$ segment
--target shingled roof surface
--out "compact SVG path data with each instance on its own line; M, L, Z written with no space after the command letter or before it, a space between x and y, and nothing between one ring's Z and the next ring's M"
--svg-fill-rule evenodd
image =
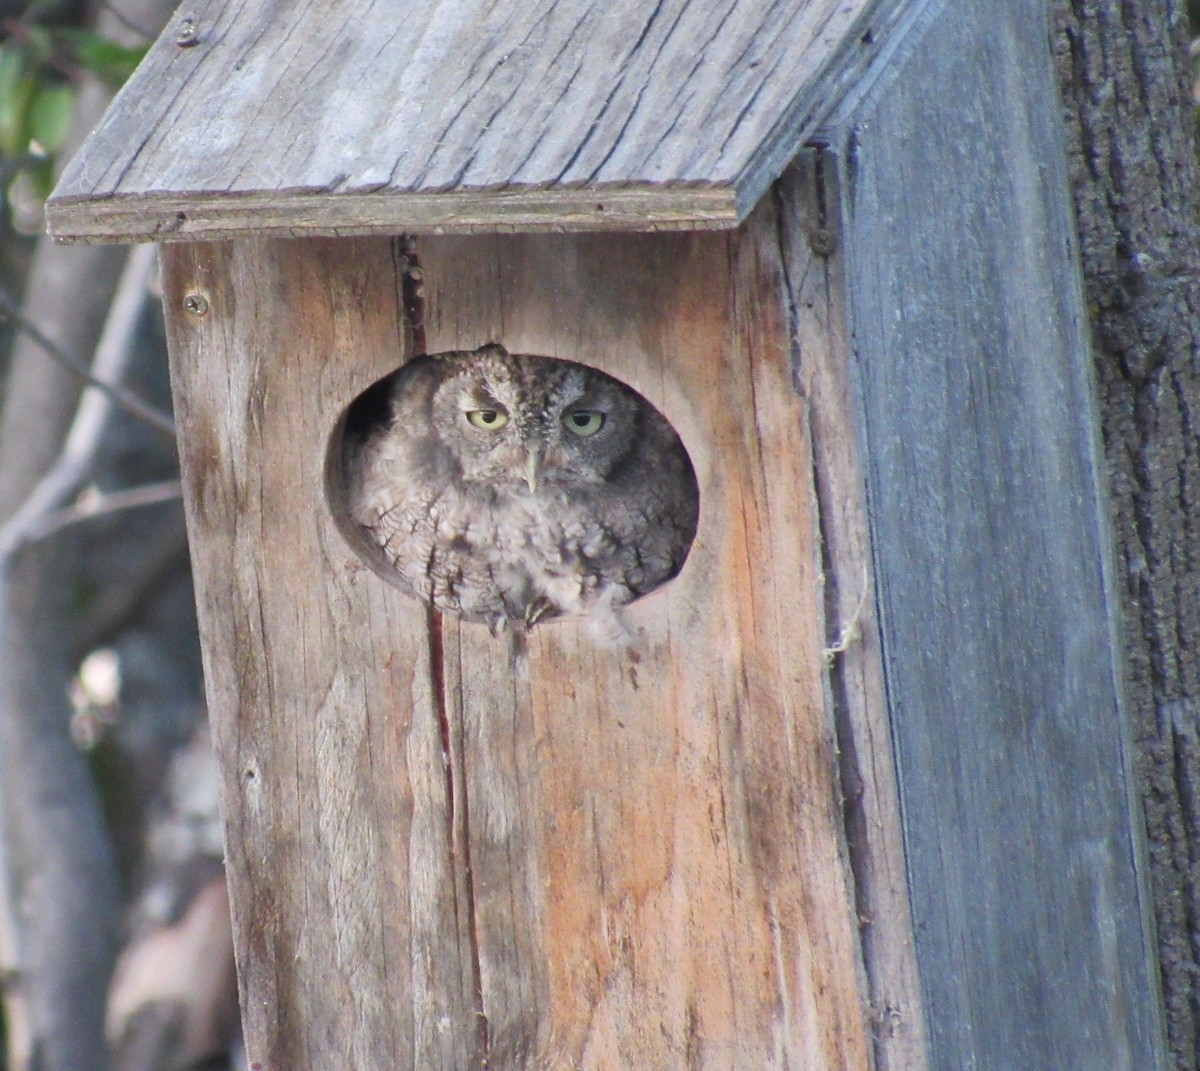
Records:
M740 220L787 163L820 115L836 73L862 65L871 49L873 0L254 0L202 0L184 6L66 171L48 209L52 232L75 239L218 237L246 233L360 233L405 227L452 231L501 226L586 228L731 226Z

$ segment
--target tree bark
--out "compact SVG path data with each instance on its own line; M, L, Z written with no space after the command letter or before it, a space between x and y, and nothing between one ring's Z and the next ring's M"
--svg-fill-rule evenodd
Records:
M1170 1049L1175 1069L1195 1071L1200 1065L1200 668L1195 652L1200 632L1200 278L1198 267L1197 177L1185 13L1176 0L1053 0L1052 30L1067 118L1071 174L1092 325L1105 451L1111 485L1118 585L1123 603L1128 695L1150 852L1150 869Z

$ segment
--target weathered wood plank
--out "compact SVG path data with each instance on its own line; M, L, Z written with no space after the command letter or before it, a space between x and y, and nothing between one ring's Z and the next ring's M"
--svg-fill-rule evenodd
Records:
M549 230L564 231L727 229L739 223L740 215L733 190L678 186L670 187L450 192L433 194L273 192L265 195L241 194L230 196L154 193L102 199L58 199L51 210L53 234L63 240L76 242L221 240L249 236L313 236L340 237L404 233L458 233Z
M769 211L735 239L722 236L440 238L420 242L428 299L427 340L433 352L500 338L510 349L551 354L596 365L634 385L672 419L692 453L701 487L701 526L691 558L678 580L629 609L646 642L631 660L597 648L576 622L558 622L535 630L511 672L528 711L502 726L502 741L469 735L478 765L504 760L518 774L508 796L524 800L522 824L545 885L528 910L542 928L546 961L532 948L490 954L495 982L535 993L542 1006L543 1067L862 1067L866 1059L867 1027L857 977L855 927L841 842L832 733L821 688L817 557L803 407L791 387L777 235ZM479 862L499 858L494 821L480 820L471 852L477 882L507 905L526 895L505 868ZM495 654L462 672L480 693L493 691L501 644L476 626L446 624ZM523 983L502 967L514 960L535 966ZM481 932L480 953L488 977L488 943ZM553 816L538 829L530 814Z
M201 0L182 9L64 175L47 211L51 229L59 237L169 240L246 233L352 233L489 226L618 228L733 225L747 214L833 101L829 88L873 57L900 0L620 0L442 0L430 3L303 0L284 5L264 0Z
M769 210L735 235L439 238L422 242L430 349L485 342L591 362L637 387L676 423L698 468L702 514L696 546L681 576L628 611L645 636L633 654L599 647L571 620L539 626L523 645L474 625L437 619L379 578L344 541L324 492L325 445L345 405L406 352L395 267L388 242L251 242L170 247L165 282L212 717L225 777L231 883L250 1060L268 1068L471 1068L634 1068L859 1070L868 1064L869 1032L837 783L837 753L822 686L820 567L804 405L792 388L778 236ZM210 311L198 318L183 310L188 294L204 294Z
M780 179L776 189L794 343L794 378L806 403L810 428L823 562L829 704L836 721L847 834L874 1031L876 1071L923 1071L928 1065L923 1004L914 946L897 786L878 623L864 475L858 432L859 414L851 378L844 250L838 234L836 168L821 150L807 150Z
M405 348L390 242L377 240L355 243L198 245L164 252L164 282L208 696L223 773L228 863L246 1039L252 1058L267 1069L420 1067L459 1071L468 1065L475 1011L471 960L459 949L452 848L438 726L429 716L435 679L422 618L404 613L362 576L362 565L340 534L324 499L325 447L339 409L400 357ZM199 318L183 310L188 295L202 295L209 311Z
M1114 628L1104 483L1098 460L1092 379L1043 5L933 4L881 79L847 109L835 145L842 162L842 214L887 687L897 748L909 879L933 1067L947 1071L1046 1068L1136 1071L1162 1067L1161 1027L1140 866L1143 851L1134 811ZM955 86L954 95L930 91L929 86Z

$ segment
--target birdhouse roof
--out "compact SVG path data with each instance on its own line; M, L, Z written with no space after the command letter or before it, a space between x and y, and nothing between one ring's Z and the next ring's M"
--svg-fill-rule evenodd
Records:
M47 208L51 233L73 240L197 239L256 234L338 234L497 229L636 229L730 227L741 221L834 103L835 91L867 63L876 48L878 21L898 5L870 0L314 0L199 0L184 5L66 170Z

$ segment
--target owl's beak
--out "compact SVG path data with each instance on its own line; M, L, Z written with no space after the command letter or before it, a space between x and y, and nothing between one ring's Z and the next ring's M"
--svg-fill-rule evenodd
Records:
M525 476L527 484L531 493L536 493L537 489L539 472L541 465L541 460L540 451L535 447L531 446L528 450L527 464L526 469Z

